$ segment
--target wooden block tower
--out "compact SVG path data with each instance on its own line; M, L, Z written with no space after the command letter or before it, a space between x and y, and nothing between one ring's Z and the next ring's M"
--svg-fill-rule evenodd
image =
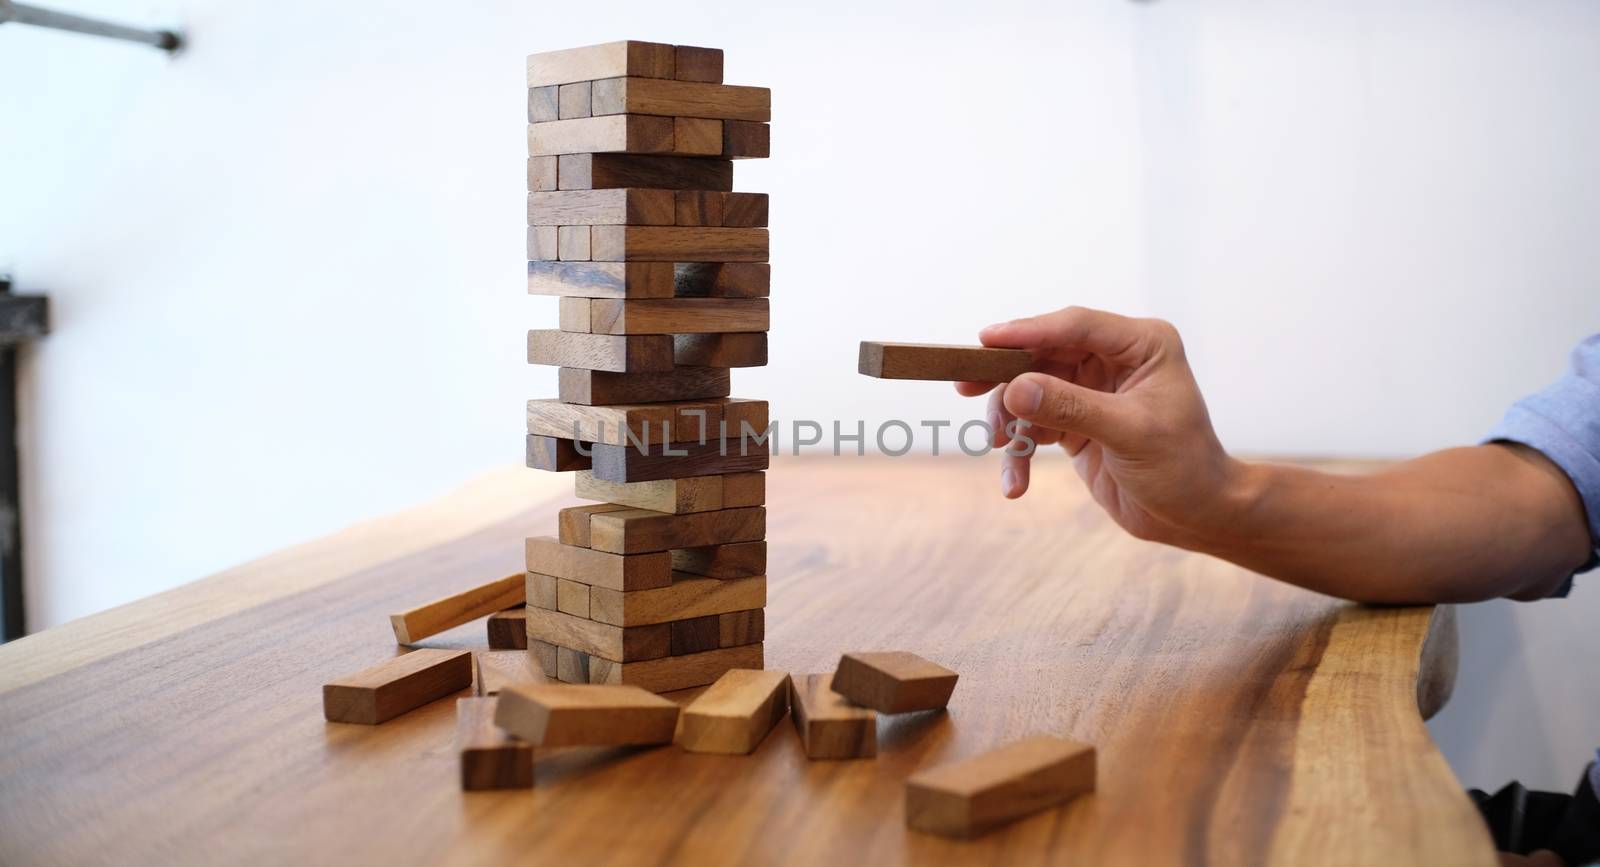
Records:
M560 515L559 536L527 539L527 646L548 675L574 683L633 684L661 692L708 684L731 668L762 668L766 592L765 498L768 410L766 401L730 398L730 368L765 365L769 322L768 196L732 191L733 160L769 155L770 90L722 84L722 50L628 41L534 55L528 58L528 291L559 297L559 330L528 331L528 361L559 367L559 398L527 402L527 464L548 471L576 471L576 494L601 503L567 509Z

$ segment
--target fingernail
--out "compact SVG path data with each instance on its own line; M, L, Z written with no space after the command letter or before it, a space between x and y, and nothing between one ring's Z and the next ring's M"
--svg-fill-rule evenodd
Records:
M1005 468L1002 472L1002 494L1006 496L1010 496L1015 486L1015 476L1014 471L1010 468Z
M1043 391L1039 384L1029 379L1017 379L1007 385L1007 396L1016 395L1013 410L1019 414L1025 414L1030 415L1036 413L1042 401Z

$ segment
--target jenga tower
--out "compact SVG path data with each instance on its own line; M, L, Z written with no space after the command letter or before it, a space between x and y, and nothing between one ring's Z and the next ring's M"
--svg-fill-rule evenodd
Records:
M560 297L559 329L528 332L528 362L558 366L560 398L528 401L527 463L540 470L576 472L576 494L601 504L566 509L560 516L559 536L527 539L527 638L547 674L568 682L633 683L658 693L710 683L730 668L762 668L766 592L765 497L767 402L730 398L730 368L765 365L769 322L767 194L732 192L733 159L769 155L770 90L722 84L722 50L629 41L541 54L528 57L528 292Z

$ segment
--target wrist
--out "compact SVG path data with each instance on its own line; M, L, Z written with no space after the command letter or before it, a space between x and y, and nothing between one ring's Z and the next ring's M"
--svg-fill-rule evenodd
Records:
M1229 457L1224 461L1222 477L1211 512L1214 517L1209 532L1199 541L1198 550L1225 558L1250 540L1260 535L1260 517L1277 468L1267 464L1255 464Z

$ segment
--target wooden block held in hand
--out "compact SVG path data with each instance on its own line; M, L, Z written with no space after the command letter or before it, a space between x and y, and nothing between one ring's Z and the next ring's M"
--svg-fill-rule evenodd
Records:
M585 745L610 746L664 744L672 741L679 714L679 705L635 686L546 684L535 686L511 686L501 693L495 719L497 725L531 744L544 747Z
M723 480L728 477L716 475L685 477L633 483L618 483L596 478L590 471L575 475L575 494L581 498L625 505L633 508L675 514L717 510L723 508ZM742 503L739 505L760 505L760 503Z
M593 456L580 454L573 440L548 436L531 434L526 437L525 449L526 465L530 468L553 472L564 472L591 469Z
M598 443L592 445L591 469L595 478L615 482L639 482L693 475L707 475L750 472L768 469L770 460L769 449L770 441L757 444L753 437L731 438L705 442L682 442L670 445L652 443L646 448Z
M731 392L731 377L727 368L688 366L676 366L667 372L632 372L622 373L563 367L558 374L560 400L567 403L586 405L607 405L643 403L653 401L687 401L725 397Z
M752 753L788 711L789 675L785 672L761 670L735 669L727 672L683 710L677 741L688 752L740 755Z
M650 189L623 189L547 191L529 192L527 199L528 225L582 226L601 225L646 225L673 226L676 219L676 199L674 191Z
M530 608L527 615L530 642L534 639L611 660L625 662L651 659L668 656L670 652L670 628L665 624L623 628L541 608Z
M832 688L853 703L885 713L893 714L946 708L958 678L957 673L912 653L901 651L848 653L843 655L832 679Z
M413 709L471 686L473 670L471 652L466 650L418 649L323 685L323 713L328 721L373 725L379 724Z
M525 608L520 606L491 614L486 621L487 643L492 650L526 650L526 633Z
M629 114L558 120L530 124L527 131L529 156L539 156L596 153L669 154L674 152L674 118Z
M860 374L887 379L992 382L1007 382L1032 368L1032 356L1028 350L981 347L861 341L858 368Z
M593 81L591 106L594 115L655 115L707 119L711 118L763 122L771 120L771 93L769 88L659 79L621 77Z
M391 615L391 625L398 644L410 644L481 617L485 617L524 602L523 574L519 573L436 600L402 613Z
M724 52L720 49L685 46L675 46L675 78L682 81L721 83L723 79L724 61Z
M841 759L874 757L876 753L876 711L852 705L830 688L831 674L810 674L795 677L792 682L791 705L794 721L808 759Z
M907 825L913 829L949 837L966 839L1094 790L1096 772L1094 747L1055 736L1041 735L1018 741L971 758L917 773L907 781L905 808Z
M604 371L643 373L672 371L674 367L675 344L672 337L665 335L598 335L567 332L556 330L529 330L527 337L527 360L531 364Z
M477 652L474 657L476 666L475 691L480 696L496 695L508 684L534 684L548 682L549 678L544 674L536 654L523 650L494 650ZM525 626L525 619L518 624Z
M767 565L765 540L749 542L677 549L670 551L671 569L676 572L685 572L725 579L765 574Z
M525 539L525 552L528 568L532 574L542 573L616 591L629 591L669 586L672 579L672 557L665 552L630 555L620 555L560 544L556 539L545 536ZM554 602L543 607L555 608Z
M576 153L550 158L558 160L558 188L562 190L629 188L646 188L670 190L693 190L728 191L732 189L732 163L728 160L696 158L683 156L590 153Z
M671 78L675 76L676 47L665 44L628 40L534 54L526 57L527 86L531 88L625 76Z
M767 298L676 298L636 300L594 299L590 301L588 327L584 330L608 334L766 332L769 328L770 306Z
M665 623L732 612L763 608L766 603L766 576L757 576L724 580L680 572L668 587L624 593L596 587L586 598L588 609L587 616L599 623L628 627Z
M496 697L469 697L457 699L456 707L456 748L459 754L462 789L466 791L530 788L533 784L533 750L531 745L508 734L494 723L497 701Z
M768 362L768 345L766 332L747 332L741 333L691 334L673 334L675 364L682 366L696 366L716 368L741 368L765 366Z
M766 228L738 228L659 226L595 226L592 230L592 258L596 261L742 262L766 262L769 257L769 236Z
M669 692L712 683L728 670L736 668L759 669L764 665L763 644L751 644L696 653L639 661L615 662L597 657L590 658L590 683L632 684L653 692Z
M675 515L639 510L628 510L594 515L591 520L590 546L596 550L627 554L761 540L765 534L765 507L749 507Z
M669 263L651 262L616 263L612 262L584 262L528 261L528 293L537 295L572 296L583 302L587 321L587 298L639 298L660 299L673 298L676 290L675 268ZM567 331L589 331L587 324L578 329L562 328Z

